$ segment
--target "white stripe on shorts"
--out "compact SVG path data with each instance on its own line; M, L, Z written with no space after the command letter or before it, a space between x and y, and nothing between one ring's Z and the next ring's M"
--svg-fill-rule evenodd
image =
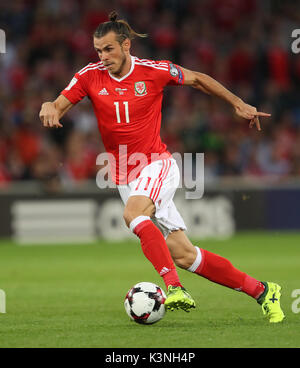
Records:
M150 194L150 198L155 202L158 197L159 194L162 186L163 181L164 181L168 174L171 166L171 160L169 159L164 159L163 161L163 165L158 178L156 179L154 183Z

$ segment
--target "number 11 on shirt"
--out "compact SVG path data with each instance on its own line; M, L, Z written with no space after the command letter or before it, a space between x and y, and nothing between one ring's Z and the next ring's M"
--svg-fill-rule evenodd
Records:
M117 123L121 123L120 112L119 102L114 102L116 113L117 119ZM128 123L130 122L129 117L128 101L124 101L123 104L124 104L125 112L126 123Z

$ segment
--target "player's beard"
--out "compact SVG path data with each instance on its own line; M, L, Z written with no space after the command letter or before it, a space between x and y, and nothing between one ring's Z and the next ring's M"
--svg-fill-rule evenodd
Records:
M114 73L113 74L117 76L121 74L123 69L126 62L126 56L124 52L123 51L122 49L121 63L119 69Z

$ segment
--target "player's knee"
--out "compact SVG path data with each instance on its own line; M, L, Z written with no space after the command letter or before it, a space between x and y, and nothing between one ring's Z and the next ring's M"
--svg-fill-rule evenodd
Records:
M151 217L155 212L155 207L151 200L149 198L143 197L133 198L131 197L128 201L126 205L123 213L123 217L126 224L129 228L131 222L137 217L140 216L147 216Z
M136 218L139 216L148 216L150 217L148 213L146 213L143 211L139 211L135 209L127 208L125 207L123 214L123 218L128 228L129 226L130 228L130 223Z
M132 211L128 208L125 207L123 214L123 218L127 226L128 227L129 227L132 220L137 217L136 213L133 212L135 211Z
M176 265L177 266L183 269L187 269L194 263L195 259L195 253L191 251L185 251L184 253L179 256L173 257L173 259Z

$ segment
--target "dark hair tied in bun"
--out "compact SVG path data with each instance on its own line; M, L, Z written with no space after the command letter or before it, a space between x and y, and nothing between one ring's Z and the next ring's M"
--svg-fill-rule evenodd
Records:
M109 20L112 22L116 22L118 15L119 14L115 11L112 11L109 15Z
M132 40L136 37L148 37L146 36L148 35L135 32L125 20L121 19L117 20L118 14L115 10L109 13L109 21L100 24L97 28L94 33L94 37L99 38L103 37L104 36L110 32L115 32L119 43L122 44L124 40L128 38L128 39Z

